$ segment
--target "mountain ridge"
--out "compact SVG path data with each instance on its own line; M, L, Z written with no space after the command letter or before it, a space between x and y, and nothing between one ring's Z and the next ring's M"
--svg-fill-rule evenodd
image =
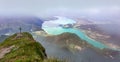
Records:
M0 62L58 62L58 60L53 58L54 59L51 59L47 58L47 53L46 55L45 49L41 44L35 41L31 34L27 32L22 32L24 33L17 33L11 36L4 40L4 42L0 43Z

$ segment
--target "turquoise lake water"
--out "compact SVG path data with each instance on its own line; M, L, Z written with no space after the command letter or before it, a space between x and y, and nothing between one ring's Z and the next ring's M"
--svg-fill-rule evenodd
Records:
M43 28L48 34L55 35L61 34L65 32L73 33L77 35L82 39L86 41L88 41L86 42L94 46L94 47L101 48L99 49L107 48L107 46L100 42L92 39L87 36L86 34L81 31L77 29L71 28L69 28L65 29L67 28L57 27L43 27Z

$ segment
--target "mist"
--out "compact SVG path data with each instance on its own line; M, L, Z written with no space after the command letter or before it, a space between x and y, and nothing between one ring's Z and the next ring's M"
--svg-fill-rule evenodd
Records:
M112 10L113 13L117 11L118 12L120 12L120 3L119 5L120 1L118 0L113 0L115 1L111 0L49 0L51 1L45 0L19 0L20 1L16 0L0 0L0 10L1 8L0 13L2 15L7 15L20 14L24 14L35 15L40 17L44 17L56 15L68 16L71 15L86 15L84 16L91 15L97 15L99 12L100 14L104 11L108 11L106 12L110 11L109 14Z

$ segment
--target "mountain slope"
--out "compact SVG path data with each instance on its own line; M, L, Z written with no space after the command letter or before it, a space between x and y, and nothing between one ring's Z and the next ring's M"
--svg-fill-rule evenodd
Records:
M116 58L120 52L115 50L109 49L110 48L100 49L95 47L86 42L85 41L85 40L80 39L76 34L72 33L71 33L65 32L67 33L63 33L59 35L47 36L45 40L46 41L51 42L49 43L54 43L64 48L66 48L73 52L73 51L77 51L75 50L79 51L83 51L89 49L90 49L99 54L113 59L114 58Z
M54 43L61 46L61 47L66 48L72 51L78 50L79 51L80 51L87 48L91 48L94 47L86 42L85 41L85 40L80 39L76 34L72 33L64 32L66 33L59 34L61 35L47 36L45 40L51 43Z
M0 62L57 62L57 60L55 59L48 59L46 54L45 51L44 47L39 43L34 40L31 34L30 34L26 32L22 33L21 34L19 33L13 35L9 37L3 42L0 44Z

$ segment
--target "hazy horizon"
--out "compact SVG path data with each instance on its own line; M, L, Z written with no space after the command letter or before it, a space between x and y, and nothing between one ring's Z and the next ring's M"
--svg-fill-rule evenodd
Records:
M119 5L120 1L118 0L0 0L0 14L3 15L19 14L27 14L39 16L55 15L66 15L70 14L70 13L75 15L76 14L82 14L87 15L85 14L90 14L94 15L99 14L106 12L111 13L112 11L112 15L114 12L114 14L120 12L120 3Z

